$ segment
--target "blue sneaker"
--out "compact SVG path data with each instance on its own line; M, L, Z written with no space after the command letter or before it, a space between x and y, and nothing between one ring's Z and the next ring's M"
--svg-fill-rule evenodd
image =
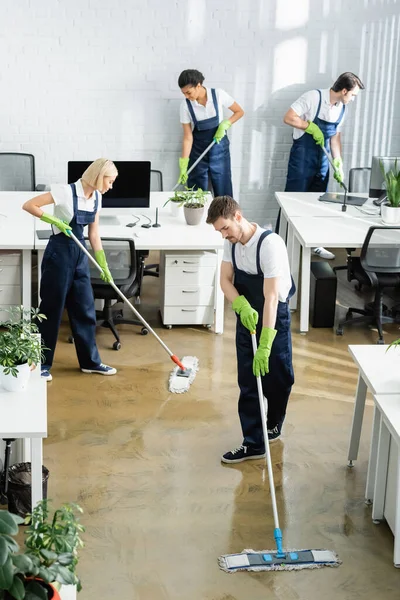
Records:
M83 373L91 374L96 373L94 374L99 374L107 376L115 375L118 371L114 368L109 366L102 363L101 364L94 368L90 369L86 369L80 368Z
M52 381L52 376L49 370L47 369L42 369L41 372L41 377L45 379L48 382Z

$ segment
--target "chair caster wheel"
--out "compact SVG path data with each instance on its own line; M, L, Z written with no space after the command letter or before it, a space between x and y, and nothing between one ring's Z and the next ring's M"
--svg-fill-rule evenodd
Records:
M362 290L362 285L360 284L356 284L355 286L355 290L359 292L363 291Z
M148 329L146 327L142 327L141 332L140 332L143 336L148 334Z
M377 341L377 345L384 345L384 340L382 339L378 339Z
M375 520L377 519L373 520L373 524L378 525L382 522L379 520Z
M121 343L117 341L113 343L113 349L117 351L121 349Z
M75 343L74 342L74 339L72 335L70 335L69 337L68 335L67 342L71 344Z
M339 327L336 330L336 335L341 336L343 335L343 328Z

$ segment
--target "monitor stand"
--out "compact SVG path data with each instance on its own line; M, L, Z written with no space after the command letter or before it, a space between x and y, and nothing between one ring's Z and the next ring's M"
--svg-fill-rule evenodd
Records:
M108 226L120 226L121 224L119 218L113 215L105 215L101 213L100 214L99 220L101 225Z

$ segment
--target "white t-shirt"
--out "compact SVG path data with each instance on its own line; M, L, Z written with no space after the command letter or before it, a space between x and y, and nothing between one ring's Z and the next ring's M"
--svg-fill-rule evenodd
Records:
M272 278L279 277L279 300L285 303L292 285L288 256L285 243L281 237L275 233L271 233L263 240L260 250L260 266L265 278ZM235 244L235 257L237 268L249 274L257 274L257 267L256 254L258 242L261 235L265 230L257 225L256 231L247 243L243 245L240 242ZM232 243L225 239L224 248L223 261L232 263Z
M207 101L205 106L204 106L196 101L190 101L196 118L199 122L200 121L217 116L214 105L211 88L206 88L207 94ZM229 108L235 101L228 93L221 89L216 89L216 94L219 116L219 123L221 123L224 119L223 108ZM180 121L182 124L191 123L193 128L194 127L187 104L186 99L181 103L180 110Z
M53 184L51 187L51 194L54 200L54 216L68 223L70 223L74 215L73 206L73 194L70 185L66 184ZM94 192L90 198L85 198L84 192L80 178L77 182L75 182L78 201L78 209L84 211L93 212L94 210L96 193L98 198L98 204L97 211L101 211L102 201L102 196L100 192ZM57 228L52 226L53 233L57 234L61 232Z
M318 90L312 90L305 93L292 104L291 107L300 118L306 121L313 121L316 116L319 102L319 95ZM341 114L343 106L342 101L332 105L330 102L330 89L321 89L321 105L318 117L330 123L335 123L339 118ZM293 128L293 139L298 139L305 133L303 129ZM340 132L342 128L346 111L345 112L342 119L336 131Z

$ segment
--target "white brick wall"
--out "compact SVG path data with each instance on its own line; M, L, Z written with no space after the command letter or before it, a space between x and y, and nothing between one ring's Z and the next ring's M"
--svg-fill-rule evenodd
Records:
M245 109L245 118L230 130L235 195L249 216L262 224L275 218L276 208L273 192L284 188L291 133L282 122L283 114L294 99L306 89L329 86L340 72L350 70L360 75L368 88L351 107L343 135L345 167L368 165L373 153L400 154L399 76L400 0L165 0L15 0L2 3L0 26L0 151L10 150L31 152L36 156L38 182L66 181L66 161L106 156L116 160L149 159L153 167L163 170L167 189L176 182L181 139L178 109L182 97L176 83L179 72L185 68L197 68L205 74L207 85L226 88Z

